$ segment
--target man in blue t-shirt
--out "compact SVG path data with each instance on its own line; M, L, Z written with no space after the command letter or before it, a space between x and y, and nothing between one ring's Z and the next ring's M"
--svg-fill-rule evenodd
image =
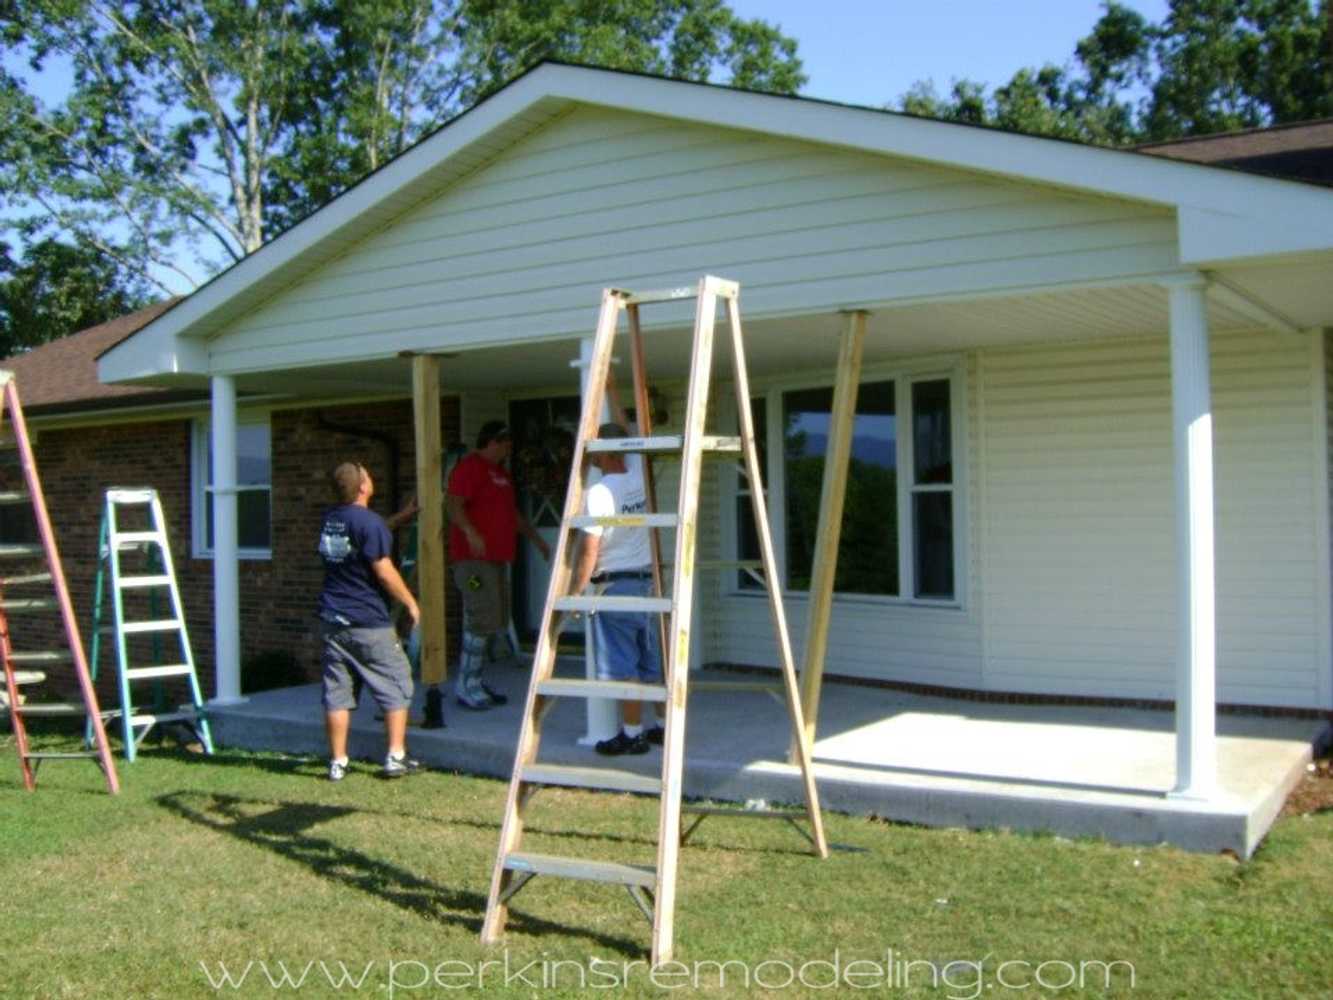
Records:
M318 549L326 571L318 606L322 638L323 700L330 751L329 780L339 781L347 774L347 745L350 711L356 707L361 687L368 687L384 715L388 749L382 774L392 779L417 771L420 763L407 756L405 746L408 711L413 691L409 662L390 623L388 600L392 597L404 605L414 625L420 620L419 606L390 558L392 539L384 520L367 508L375 487L368 471L359 463L344 462L333 471L332 480L339 504L325 512Z

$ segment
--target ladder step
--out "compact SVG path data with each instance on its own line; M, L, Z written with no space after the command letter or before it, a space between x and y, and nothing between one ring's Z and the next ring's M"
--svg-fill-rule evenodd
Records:
M7 613L15 612L20 613L54 609L58 607L57 601L53 598L32 598L30 599L16 599L0 601L0 608Z
M26 491L0 491L0 503L5 505L26 503L31 499L31 495Z
M652 867L517 852L506 855L503 866L511 871L550 875L581 880L655 888L656 874Z
M26 716L63 716L84 715L88 714L86 706L80 703L31 703L18 706L21 715Z
M127 680L137 680L187 675L192 673L191 667L187 664L173 664L147 667L129 668L123 672Z
M620 453L624 452L647 453L679 453L683 446L683 435L668 435L666 436L634 437L617 439L603 439L587 441L586 451L590 453ZM723 436L705 435L702 439L702 449L706 452L733 454L738 454L741 450L740 438L735 436Z
M643 612L670 613L672 609L672 599L664 597L608 596L567 596L554 599L553 608L558 611L615 612Z
M556 697L605 698L620 700L666 702L666 686L623 681L552 678L537 683L537 692L542 695Z
M738 806L732 807L697 806L682 803L681 810L684 814L707 816L713 815L730 817L751 818L784 819L792 820L809 818L809 814L806 810L788 809L750 809Z
M624 527L629 528L676 527L680 519L676 513L649 513L643 514L592 515L577 515L568 519L568 525L576 528L591 527Z
M58 650L56 651L15 652L10 653L9 659L12 664L55 664L73 661L70 651Z
M628 771L613 769L536 763L525 766L521 773L522 780L529 783L567 787L660 795L662 788L661 778Z
M131 715L130 722L133 726L157 724L178 721L197 721L199 717L195 711L181 711L137 714ZM114 716L119 717L121 713L117 710Z
M99 751L85 751L83 752L30 752L23 755L27 760L66 759L78 759L95 758L99 756Z
M153 489L137 488L127 488L113 487L106 490L106 496L112 503L121 504L145 504L151 502L154 493Z
M39 544L2 544L0 548L0 557L26 557L39 556L44 554L43 546Z
M43 572L9 577L0 578L0 587L6 588L16 586L50 583L54 581L50 572Z
M46 680L46 675L43 671L20 670L15 670L13 673L15 686L21 686L41 683Z
M159 531L145 531L143 532L130 532L114 533L111 537L111 543L119 548L124 546L148 543L164 544L164 534Z
M149 576L143 576L121 577L119 581L120 588L124 589L166 586L172 582L172 578L168 575L153 575Z
M121 625L121 631L126 634L134 634L180 630L181 623L178 619L167 620L132 622L126 622ZM115 625L107 627L108 631L115 632Z
M696 298L698 294L698 288L695 284L665 289L652 290L638 293L621 290L616 291L623 295L626 305L648 304L673 301L683 301Z

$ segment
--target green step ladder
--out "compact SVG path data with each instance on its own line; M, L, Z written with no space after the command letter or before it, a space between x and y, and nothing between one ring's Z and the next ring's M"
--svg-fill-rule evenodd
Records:
M192 729L207 755L215 752L181 602L160 499L155 489L114 487L107 490L99 538L99 563L96 577L90 659L91 674L95 681L99 671L104 635L114 635L121 708L106 714L121 721L126 759L133 763L139 746L156 725L178 722ZM187 678L192 702L174 709L167 708L163 682L171 678ZM128 636L145 635L152 637L152 664L131 666ZM125 594L131 591L147 594L150 618L127 622ZM138 508L147 513L148 530L124 530L117 513L121 508ZM144 681L153 681L153 709L141 710L135 706L131 684ZM140 567L126 575L121 561L128 552L141 554ZM175 635L178 649L164 655L165 637ZM105 623L105 594L111 594L112 620ZM162 596L167 597L166 617L162 617Z

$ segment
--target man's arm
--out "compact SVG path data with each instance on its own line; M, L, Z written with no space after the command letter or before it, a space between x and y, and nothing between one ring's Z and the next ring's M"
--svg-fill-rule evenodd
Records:
M541 553L544 559L549 561L551 557L551 550L549 545L527 518L521 512L517 512L517 519L518 529Z
M618 389L614 379L614 372L609 372L607 380L607 399L612 419L623 427L628 434L638 434L638 425L631 427L620 398Z
M404 605L414 625L420 622L420 611L416 599L406 585L396 567L387 555L371 563L371 568L386 591L394 598Z
M574 595L582 594L594 574L600 547L600 537L586 532L580 532L581 542L578 555L573 574L574 585L569 592Z
M410 495L402 509L385 518L385 522L390 531L395 531L404 524L413 519L420 510L419 504L415 495Z
M453 494L446 494L446 509L450 524L455 525L462 531L468 542L474 556L479 558L485 554L485 543L480 533L472 523L466 514L464 498Z

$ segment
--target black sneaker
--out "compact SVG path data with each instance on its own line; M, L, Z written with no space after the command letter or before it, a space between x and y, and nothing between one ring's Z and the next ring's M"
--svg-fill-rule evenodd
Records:
M507 696L495 690L485 683L481 684L482 689L491 702L493 706L504 706L509 700Z
M405 755L397 757L390 755L386 756L382 772L384 778L397 778L417 773L422 769L419 761Z
M597 742L595 746L596 752L603 755L641 755L649 752L649 744L642 734L630 737L622 728L613 738Z
M657 746L662 746L664 742L664 728L660 725L655 725L644 731L643 735L648 743Z

